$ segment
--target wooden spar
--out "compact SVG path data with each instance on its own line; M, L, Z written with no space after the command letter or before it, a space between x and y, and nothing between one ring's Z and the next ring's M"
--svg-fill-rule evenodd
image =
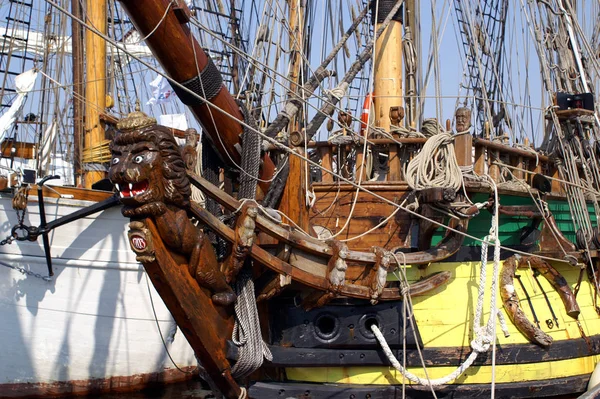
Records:
M390 122L389 113L391 107L395 106L402 105L402 96L403 92L402 77L402 22L393 19L384 31L377 39L375 46L374 65L375 69L374 84L374 93L373 98L374 102L375 114L374 122L377 127L381 127L386 131L390 131ZM386 14L383 10L379 10L379 14L385 19ZM377 22L375 30L379 29L382 24Z
M305 184L306 180L306 163L297 156L292 155L288 157L289 167L289 174L281 202L280 206L280 210L298 224L303 230L308 231L308 212L305 195L307 188ZM288 0L290 31L291 66L289 75L290 85L290 96L295 96L299 91L301 85L299 85L301 61L301 57L303 38L303 30L304 10L302 5L295 0ZM288 124L288 128L290 132L297 131L299 126L297 117L293 117ZM304 155L304 148L301 146L293 146L290 138L289 145L299 154Z
M81 143L83 135L84 96L83 83L83 29L80 23L72 23L72 49L73 71L73 146L74 172L74 178L75 186L80 186L82 177L81 152ZM71 0L71 11L75 17L82 19L81 5L79 0Z
M236 15L236 0L230 0L230 27L232 34L232 42L234 46L239 48L241 44L240 42L239 25L239 21ZM233 50L232 59L232 77L233 87L234 93L238 93L240 89L240 82L238 66L239 62L239 54Z
M375 113L374 121L376 126L382 128L386 131L390 131L390 107L403 106L402 61L402 22L394 18L381 35L377 39L375 44L374 65L375 69L373 98ZM389 145L389 173L388 180L396 181L401 179L401 168L397 145ZM383 4L373 6L379 9L377 13L385 18L387 11L382 10ZM376 26L376 31L382 24L378 22Z
M104 110L106 106L106 44L103 38L87 29L85 35L86 53L86 61L85 65L86 73L85 98L86 103L85 118L84 148L91 148L100 144L105 138L104 128L99 116ZM86 0L86 22L95 28L103 34L107 34L107 0ZM104 178L106 173L101 171L85 170L84 181L85 188L91 188L94 183Z
M185 22L179 19L177 14L171 9L165 14L172 1L168 0L158 0L149 2L133 0L121 0L121 3L142 38L152 33L145 41L169 77L175 81L181 83L189 81L197 77L209 64L209 58L192 34ZM211 140L225 163L240 165L241 156L235 147L239 142L239 137L243 130L243 126L237 121L245 119L231 94L222 86L220 91L209 101L225 113L203 104L190 106L191 110L202 125L207 135ZM274 164L266 154L262 161L260 177L264 180L270 179L274 172ZM269 187L269 182L259 182L260 187L264 192ZM177 7L186 7L181 0Z

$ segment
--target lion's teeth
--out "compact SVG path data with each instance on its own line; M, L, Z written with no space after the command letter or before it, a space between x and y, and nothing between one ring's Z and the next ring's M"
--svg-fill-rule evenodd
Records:
M119 191L119 194L121 198L124 198L124 196L123 192Z
M133 188L133 184L131 183L129 183L129 190L132 190Z
M116 186L117 191L120 191L120 187L118 183L115 183L115 188Z

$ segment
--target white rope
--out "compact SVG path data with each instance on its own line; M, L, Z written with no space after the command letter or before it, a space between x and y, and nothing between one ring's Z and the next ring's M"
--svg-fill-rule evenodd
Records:
M420 153L411 160L406 171L406 180L408 185L414 190L421 190L434 187L451 188L458 192L462 186L463 182L462 172L458 164L454 153L453 136L445 131L429 138L425 143Z
M255 294L253 280L250 272L246 270L242 270L238 276L235 286L237 296L237 300L235 304L235 322L232 337L232 341L238 348L239 355L236 364L232 367L231 372L234 378L242 378L247 376L262 366L264 357L270 362L273 358L269 348L262 338L257 308L255 298Z
M416 376L401 365L391 351L382 333L374 323L371 328L388 359L396 370L413 383L428 386L437 386L447 384L462 375L473 363L479 354L487 352L492 344L495 343L495 334L496 316L500 319L501 327L506 335L508 333L505 321L496 305L498 276L500 263L500 243L498 235L498 198L496 186L493 185L495 193L495 212L489 234L482 244L482 249L479 286L477 303L473 326L475 336L471 344L473 350L465 361L451 373L446 376L433 380ZM490 316L486 325L481 325L486 281L487 277L486 273L487 263L488 242L494 242L494 264L491 285ZM493 395L495 363L493 358L492 371L492 395Z

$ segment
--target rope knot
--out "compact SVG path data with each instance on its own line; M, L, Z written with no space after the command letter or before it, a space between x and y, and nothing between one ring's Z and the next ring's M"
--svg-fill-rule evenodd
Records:
M488 351L492 343L492 336L486 333L486 328L481 326L475 329L475 333L476 333L475 337L471 342L471 346L473 350L479 353L483 353Z
M401 281L400 290L401 296L402 294L403 299L407 299L406 298L410 292L410 286L403 281Z

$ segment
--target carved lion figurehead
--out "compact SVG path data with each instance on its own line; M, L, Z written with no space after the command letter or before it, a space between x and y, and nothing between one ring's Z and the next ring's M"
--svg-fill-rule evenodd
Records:
M191 191L189 179L187 178L185 165L181 155L180 149L171 132L165 127L158 125L154 123L137 124L137 126L126 126L116 135L111 147L112 159L109 175L110 180L115 184L124 205L122 212L124 216L129 217L155 216L164 213L168 204L184 208L189 206Z

